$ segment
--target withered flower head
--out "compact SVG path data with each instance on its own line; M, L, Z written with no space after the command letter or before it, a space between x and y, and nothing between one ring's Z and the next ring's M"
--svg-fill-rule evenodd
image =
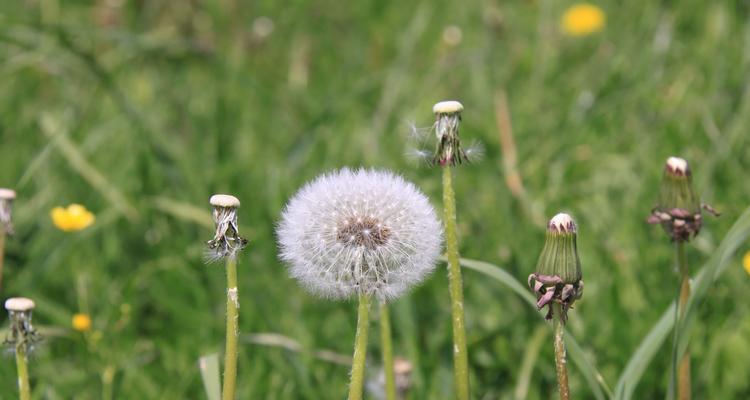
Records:
M433 107L433 111L436 116L436 120L434 125L434 129L437 139L437 144L436 151L433 157L433 163L442 166L453 166L468 161L467 155L461 147L459 136L459 124L461 120L461 113L463 110L463 105L457 101L444 101L436 103Z
M213 207L213 216L216 227L214 238L207 242L209 253L207 258L211 261L218 260L229 256L234 257L238 251L245 247L247 240L239 236L237 210L240 205L240 201L234 196L223 194L215 194L210 199L210 203Z
M12 203L16 197L16 192L13 190L4 188L0 188L0 230L4 231L5 234L9 235L13 235L14 231L12 223Z
M646 221L651 224L660 224L673 241L687 241L698 234L702 226L702 208L714 215L719 215L711 206L707 205L702 206L698 197L695 193L692 186L692 174L686 160L678 157L669 157L666 162L662 182L660 187L658 204Z
M565 322L567 318L567 312L576 300L581 298L583 291L583 285L580 261L577 250L577 226L569 214L559 213L549 221L545 243L537 264L536 271L528 277L528 285L536 293L538 309L548 306L547 319L553 318L553 303L561 304L562 309L561 321Z
M11 350L15 350L19 346L27 346L27 348L39 339L31 323L32 317L32 312L35 307L35 303L30 299L22 297L8 298L4 305L9 314L10 320L10 325L5 343Z

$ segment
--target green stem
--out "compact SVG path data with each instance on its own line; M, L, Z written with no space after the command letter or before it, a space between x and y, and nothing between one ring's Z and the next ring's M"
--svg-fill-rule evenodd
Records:
M365 365L367 350L367 341L369 320L370 296L366 294L360 294L359 298L358 317L352 368L351 373L351 379L349 389L349 400L362 400L363 396L364 376Z
M31 397L27 365L26 344L21 338L15 350L18 378L19 396L20 400L29 400Z
M238 344L239 331L238 320L239 298L237 284L237 273L236 260L235 256L228 256L226 262L227 284L227 303L226 338L225 360L223 388L223 400L234 400L236 388L237 370Z
M682 321L690 294L690 275L687 260L685 246L684 242L678 242L676 245L676 254L681 280L679 296L679 319ZM691 397L691 385L690 356L687 349L679 362L678 375L677 396L678 400L689 400Z
M453 348L454 360L454 376L456 396L457 400L468 400L470 395L467 347L463 303L463 293L461 271L459 262L458 241L457 236L455 196L452 183L452 171L450 167L443 167L443 189L444 219L446 230L446 246L449 274L449 286L451 302L453 334L454 344Z
M561 320L562 318L562 308L560 304L554 302L553 307L553 323L554 337L555 359L558 384L560 399L563 400L569 400L570 396L568 382L568 377L566 355L564 340L564 325Z
M396 394L394 370L393 352L391 328L388 305L383 301L380 305L380 317L381 337L382 349L383 365L385 380L385 400L396 400Z
M2 290L2 285L3 271L4 263L5 247L6 235L5 231L3 227L0 227L0 290Z

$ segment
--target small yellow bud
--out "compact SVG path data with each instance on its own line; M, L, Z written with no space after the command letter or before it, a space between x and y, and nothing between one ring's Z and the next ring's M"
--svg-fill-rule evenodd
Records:
M66 232L79 231L84 229L91 225L95 220L95 216L83 206L78 204L70 204L67 208L59 207L52 208L50 215L54 225L59 229Z
M567 9L562 17L561 23L563 32L568 35L573 36L585 36L600 31L604 27L606 19L604 11L600 8L594 5L585 3L579 3Z
M750 251L749 251L747 252L746 252L743 258L743 266L746 272L750 275Z

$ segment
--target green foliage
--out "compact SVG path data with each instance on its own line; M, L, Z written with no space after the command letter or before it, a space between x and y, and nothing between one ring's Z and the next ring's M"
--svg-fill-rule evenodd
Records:
M355 331L356 305L312 298L290 279L276 256L274 225L287 198L310 178L341 165L395 168L417 184L440 206L440 171L412 165L403 157L410 120L423 127L432 123L431 105L452 97L463 102L462 141L478 140L485 146L486 160L457 168L454 176L461 255L494 263L517 281L526 282L543 245L544 230L534 212L548 217L565 210L576 218L585 294L570 313L569 334L605 382L616 383L649 331L669 329L662 318L678 290L672 247L662 231L643 222L657 199L663 164L670 154L690 161L696 193L724 213L718 220L707 216L701 234L687 248L692 271L722 253L725 271L692 307L691 338L695 398L749 398L747 365L750 305L746 300L748 277L731 253L717 252L718 244L747 205L750 162L747 6L741 2L601 2L609 21L603 33L573 39L558 32L559 16L567 4L552 2L277 2L202 1L0 1L0 186L17 189L14 217L17 235L8 241L1 298L22 294L36 300L35 323L46 337L29 359L33 395L48 398L204 398L204 388L196 360L223 347L225 279L222 266L202 263L203 243L211 237L208 198L214 192L231 192L241 199L240 228L250 242L239 263L238 277L242 295L241 333L277 333L298 341L302 352L240 340L238 398L299 399L343 398L350 368L314 357L316 348L350 356ZM517 294L484 275L469 273L464 276L466 325L474 398L509 398L525 372L518 366L541 319ZM452 393L450 311L443 265L426 283L392 305L394 352L414 363L412 399L448 399ZM504 184L495 105L497 90L506 92L526 198L518 200ZM632 398L663 398L668 386L671 342L648 341L650 362L636 365L640 379ZM76 234L57 231L47 217L52 206L82 203L98 216L93 226ZM556 389L551 345L542 345L528 386L527 399L548 398ZM571 392L578 398L598 398L591 373L571 367ZM15 365L10 358L0 364L0 398L15 398ZM94 325L86 335L70 329L71 316L87 307ZM463 31L459 47L443 41L443 30L453 24ZM371 361L378 360L378 335L370 335ZM273 20L273 32L264 37L260 16Z

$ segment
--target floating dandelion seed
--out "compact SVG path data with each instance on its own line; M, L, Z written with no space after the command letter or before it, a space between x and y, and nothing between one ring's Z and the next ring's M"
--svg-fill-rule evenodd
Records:
M214 262L230 256L235 256L238 251L243 249L247 244L247 240L239 236L237 210L240 205L240 201L234 196L222 194L216 194L211 197L209 201L213 208L213 216L216 227L214 238L207 241L208 251L206 258L208 262Z
M348 298L358 294L372 295L383 301L397 297L419 282L434 269L441 248L442 228L429 201L413 184L390 172L362 169L355 171L345 168L318 178L304 187L290 200L283 213L281 222L277 230L282 259L289 264L291 275L310 291L323 296L337 299Z

